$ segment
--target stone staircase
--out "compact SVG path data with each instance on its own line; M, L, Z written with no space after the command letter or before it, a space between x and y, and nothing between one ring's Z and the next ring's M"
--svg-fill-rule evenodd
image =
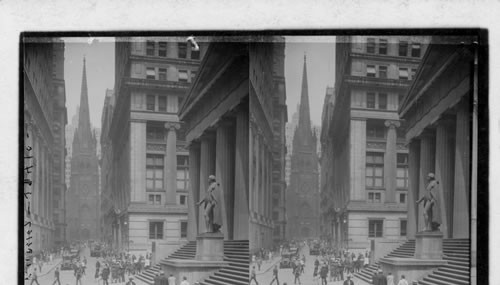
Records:
M135 276L138 280L150 285L154 284L154 279L159 273L161 269L160 263L165 260L170 258L181 259L194 259L196 252L196 241L190 241L182 246L176 251L161 261L157 264L149 268L148 270L144 271L140 274Z
M428 285L465 285L470 284L470 243L469 239L443 239L443 250L444 260L447 260L447 264L439 267L432 273L420 280L417 284Z
M409 258L413 257L415 252L415 240L408 240L384 257L390 257ZM370 265L366 268L357 273L354 273L354 276L372 285L372 276L375 274L379 267L378 261Z
M228 266L219 270L200 283L202 285L248 285L249 279L249 267L250 263L249 254L249 240L231 240L229 241L224 241L224 261L226 261L230 264Z
M470 243L469 239L443 239L443 259L447 261L447 264L436 268L431 274L418 281L418 285L466 285L470 284ZM404 258L413 257L415 249L415 240L409 240L385 257L400 257ZM372 284L372 277L378 268L378 261L360 272L353 274L357 277L370 284Z

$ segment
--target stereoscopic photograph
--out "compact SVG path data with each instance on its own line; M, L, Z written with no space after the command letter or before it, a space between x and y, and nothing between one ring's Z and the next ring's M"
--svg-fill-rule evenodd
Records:
M23 210L24 243L20 244L19 280L25 284L226 285L270 284L338 285L459 285L476 284L477 260L478 119L488 94L484 85L487 43L483 30L465 30L451 33L412 31L369 33L360 30L307 35L287 32L226 34L220 33L185 34L177 33L85 33L78 35L61 33L23 33L20 38L20 77L22 112L19 117L24 142L19 155L25 172L20 173L20 205Z

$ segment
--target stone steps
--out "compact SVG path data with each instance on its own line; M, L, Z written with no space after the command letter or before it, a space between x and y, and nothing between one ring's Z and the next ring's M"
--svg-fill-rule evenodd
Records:
M229 262L228 266L216 272L200 283L202 285L247 285L249 278L249 244L247 240L243 241L224 241L224 261Z

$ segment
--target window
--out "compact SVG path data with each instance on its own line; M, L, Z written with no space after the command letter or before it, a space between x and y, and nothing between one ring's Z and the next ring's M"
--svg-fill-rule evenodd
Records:
M367 53L375 53L375 38L368 38L367 41Z
M187 190L189 187L189 161L188 156L177 156L177 189L180 190Z
M161 195L159 194L151 194L147 196L149 197L148 201L150 205L161 205Z
M397 185L396 183L397 188L408 188L408 179L409 181L408 174L408 154L397 154L397 175L396 173Z
M372 120L367 122L366 130L366 134L367 138L378 138L382 139L385 138L385 129L384 125L375 120Z
M149 79L156 79L156 73L155 68L150 68L148 67L146 71L146 78Z
M383 187L383 182L384 154L382 153L378 153L368 152L366 156L366 187Z
M375 203L381 203L381 193L369 192L368 195L368 202Z
M178 72L179 82L188 82L188 75L187 70L179 70Z
M375 93L371 92L368 92L367 95L367 99L366 104L367 102L367 108L371 108L374 109L375 107Z
M367 77L376 77L376 72L375 65L367 65Z
M198 49L197 51L193 49L191 49L191 59L200 59L200 50Z
M381 109L386 110L387 108L387 94L385 93L379 93L378 96L378 108Z
M380 39L379 42L379 54L387 54L387 40L384 39Z
M147 41L146 44L146 54L149 56L154 56L155 54L155 42L153 41Z
M181 221L180 226L180 237L183 238L187 238L187 225L188 227L187 221Z
M407 234L407 220L400 220L400 236L406 236Z
M399 68L399 79L407 80L409 79L408 68Z
M413 57L420 57L421 51L421 44L419 43L414 43L412 44L411 55Z
M178 58L186 58L187 54L187 43L178 43Z
M146 99L147 103L146 101L147 106L147 110L151 111L155 111L155 96L153 95L148 94L146 98L147 100Z
M408 44L409 43L405 41L401 41L399 44L399 53L398 51L399 56L407 56Z
M191 82L194 82L196 76L196 72L195 71L191 71Z
M383 235L383 220L369 220L369 237L382 237Z
M186 195L180 195L179 198L179 204L182 205L186 205Z
M387 66L379 66L379 77L382 78L387 78Z
M165 96L158 96L158 100L159 106L158 111L161 112L166 112L167 102L167 97Z
M146 189L163 189L163 181L164 163L164 159L163 155L157 155L147 154L146 163Z
M404 204L406 203L406 193L400 193L399 196L399 203Z
M149 239L163 239L163 222L159 221L161 222L149 222Z
M167 79L167 69L165 68L159 68L159 80L161 80L166 81Z
M160 124L158 124L148 123L146 127L147 139L159 140L163 140L164 138L165 128Z
M166 57L167 55L167 43L165 42L159 42L159 46L158 55L161 57Z

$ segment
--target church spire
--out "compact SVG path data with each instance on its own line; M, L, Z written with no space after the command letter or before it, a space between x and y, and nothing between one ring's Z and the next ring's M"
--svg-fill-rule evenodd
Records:
M88 97L87 80L86 71L86 60L84 56L83 61L83 66L82 79L81 92L80 105L79 112L78 127L80 134L86 136L90 136L90 131L91 133L90 126L89 108Z
M299 128L301 128L310 129L311 125L310 118L310 112L309 103L308 92L307 71L306 60L306 56L304 53L304 62L303 69L302 86L300 103L299 116Z

